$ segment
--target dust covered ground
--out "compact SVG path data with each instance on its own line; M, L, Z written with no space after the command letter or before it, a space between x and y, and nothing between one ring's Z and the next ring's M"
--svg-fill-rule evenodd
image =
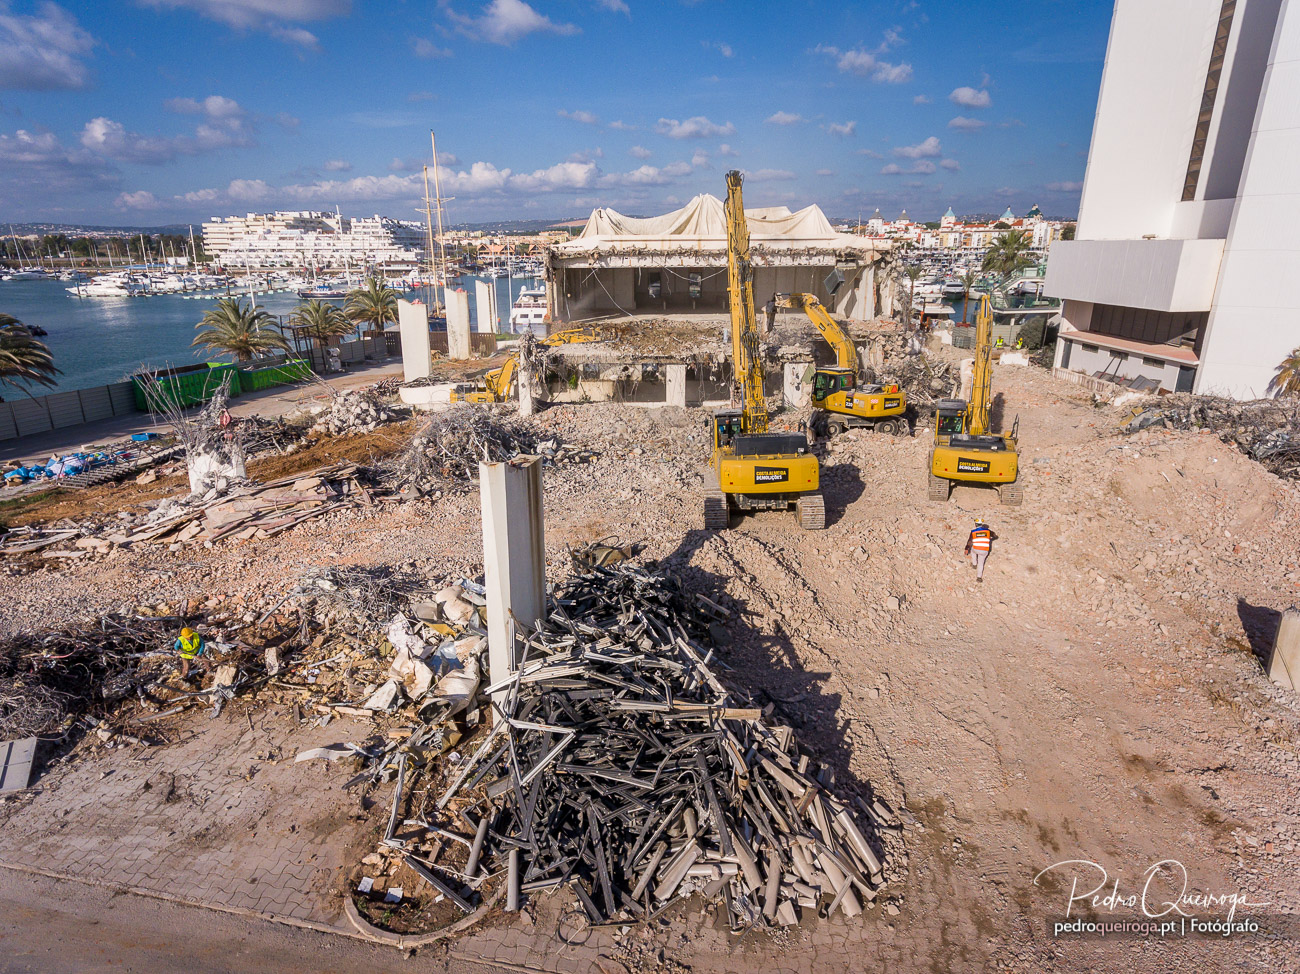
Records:
M1300 907L1294 863L1299 826L1296 695L1272 686L1260 666L1280 616L1300 587L1300 492L1209 435L1154 429L1126 438L1085 393L1035 370L1003 367L994 377L1004 423L1019 415L1025 504L1005 509L990 492L959 488L946 506L925 501L927 436L886 438L858 431L832 443L822 459L828 530L802 533L790 515L748 516L717 536L699 530L707 449L704 411L605 405L553 407L534 420L540 428L605 443L595 462L546 472L546 540L552 577L568 572L567 544L616 535L705 591L742 608L721 658L730 679L770 696L810 748L844 777L868 780L894 808L908 808L906 871L860 920L808 921L771 939L750 934L738 945L707 921L679 919L653 933L629 966L683 965L696 970L862 971L1289 970L1300 968L1294 925L1282 940L1257 934L1108 938L1054 934L1051 922L1065 917L1118 920L1165 912L1186 875L1186 895L1244 896L1237 918L1293 915ZM477 491L333 514L266 541L183 550L125 550L114 558L0 577L0 631L47 627L134 603L194 599L263 605L313 566L384 563L448 580L482 571ZM989 520L997 536L982 585L961 555L974 516ZM1068 902L1077 879L1076 896L1100 885L1126 903ZM1183 905L1188 914L1224 919L1227 905ZM1167 866L1143 894L1149 867Z

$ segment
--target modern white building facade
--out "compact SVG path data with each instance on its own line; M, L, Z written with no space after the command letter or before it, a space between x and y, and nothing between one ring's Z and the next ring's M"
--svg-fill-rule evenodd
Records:
M378 216L348 219L336 213L316 211L278 211L273 213L215 218L203 224L204 250L214 259L223 264L258 268L295 267L331 268L379 266L388 267L414 267L423 260L426 247L426 230L423 224Z
M1075 239L1052 245L1044 292L1064 300L1057 366L1124 379L1143 377L1159 381L1162 388L1250 399L1264 396L1277 366L1300 342L1300 289L1290 283L1300 275L1300 255L1294 230L1300 220L1300 0L1116 0Z

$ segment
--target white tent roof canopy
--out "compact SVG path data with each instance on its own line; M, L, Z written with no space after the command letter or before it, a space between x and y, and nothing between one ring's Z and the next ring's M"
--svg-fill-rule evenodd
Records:
M701 194L679 209L657 217L643 218L628 217L609 208L598 208L592 212L582 232L571 240L553 245L557 255L588 253L594 250L607 251L656 249L725 250L727 232L724 203L712 194ZM812 205L794 212L783 206L745 209L752 245L759 247L793 249L813 248L843 250L875 251L888 248L869 238L837 233L818 206Z

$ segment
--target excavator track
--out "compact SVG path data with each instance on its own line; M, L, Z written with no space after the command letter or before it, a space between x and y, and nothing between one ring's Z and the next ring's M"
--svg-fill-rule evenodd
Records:
M796 514L801 527L806 530L821 530L825 528L825 513L824 500L821 494L808 494L798 498L796 502Z
M1023 487L1018 484L1009 484L1003 486L1000 490L1000 497L1001 503L1005 506L1020 506L1023 501Z
M720 531L729 529L730 523L730 514L725 495L720 492L714 492L706 495L703 504L703 526L705 531Z
M934 502L948 502L950 494L950 484L947 479L935 476L932 473L928 478L928 500Z

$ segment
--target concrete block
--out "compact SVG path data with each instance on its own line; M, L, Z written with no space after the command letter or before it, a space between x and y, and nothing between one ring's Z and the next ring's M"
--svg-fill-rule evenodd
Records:
M541 464L538 457L520 457L508 462L479 464L489 656L489 683L498 683L516 668L518 657L516 622L532 627L545 611L545 559ZM493 699L503 705L509 691L501 689Z
M683 407L687 406L687 399L686 364L668 364L666 368L666 394L665 401L667 405Z
M476 330L481 333L497 333L499 324L499 317L497 305L495 282L490 282L478 279L475 283L475 296L476 300L475 315Z
M408 382L428 377L431 369L430 338L426 305L399 298L398 303L399 328L403 360L404 382Z
M468 293L463 289L445 291L448 338L448 357L452 359L468 359L471 353L470 332L470 322Z
M1279 685L1294 690L1300 690L1300 609L1293 607L1284 612L1268 659L1267 668L1270 679Z
M796 409L805 405L809 402L811 392L810 383L805 383L804 378L812 363L788 362L783 365L783 391L786 402Z

